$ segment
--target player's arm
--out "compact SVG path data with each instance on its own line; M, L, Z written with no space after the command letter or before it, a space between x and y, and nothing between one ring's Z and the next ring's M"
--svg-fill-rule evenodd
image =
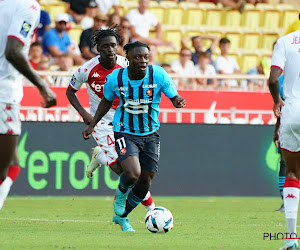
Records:
M174 107L178 108L182 108L186 106L186 102L185 98L184 98L181 96L177 95L172 98L170 98L171 101Z
M281 112L280 109L284 104L284 103L280 96L279 91L279 78L282 73L282 71L280 68L276 67L271 67L271 71L269 79L269 89L273 99L274 103L273 110L276 117L280 117L281 116Z
M88 127L84 130L82 134L84 139L89 139L91 134L93 131L95 126L110 109L112 105L113 101L113 100L111 101L107 100L104 96L98 107L94 117L92 121L90 123Z
M275 125L274 135L273 140L276 147L278 148L279 144L278 146L279 132L278 134L279 130L280 122L280 118L281 117L277 118L277 121Z
M8 61L22 74L37 87L40 93L44 100L44 103L42 103L42 106L46 108L56 105L56 95L48 88L46 84L31 66L29 62L26 57L22 51L23 47L23 44L15 38L13 37L8 37L8 38L5 50L5 56Z
M73 87L68 86L66 93L68 99L71 105L76 109L83 119L83 120L86 125L89 125L93 119L93 116L88 112L86 110L80 103L76 95L77 90L72 88Z

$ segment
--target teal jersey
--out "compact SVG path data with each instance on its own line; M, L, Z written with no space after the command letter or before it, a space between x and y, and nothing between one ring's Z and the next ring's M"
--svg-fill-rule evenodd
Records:
M162 67L152 65L148 65L145 77L140 80L130 80L128 76L128 68L117 69L107 76L106 82L104 86L104 96L108 101L113 101L116 95L120 98L120 103L116 111L113 122L113 127L115 132L122 132L130 134L142 136L151 134L158 130L160 125L158 117L159 117L159 106L161 99L161 95L162 91L168 98L174 98L177 94L177 90L172 80Z

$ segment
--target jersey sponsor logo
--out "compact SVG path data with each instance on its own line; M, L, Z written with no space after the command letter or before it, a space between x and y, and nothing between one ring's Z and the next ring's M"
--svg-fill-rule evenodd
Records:
M100 77L100 75L96 72L94 72L92 76L93 77Z
M26 38L30 30L31 26L31 24L27 23L29 22L24 21L21 28L20 33L22 35Z
M74 86L75 86L76 80L77 80L74 74L71 79L71 85Z
M148 105L142 105L140 104L146 103L144 99L139 99L139 102L136 101L138 100L127 100L124 105L125 111L131 114L137 114L148 113L149 108Z
M30 8L34 10L35 11L37 11L37 6L33 4L33 6L32 4Z
M94 90L97 92L100 92L102 88L102 86L101 85L96 83L95 85L95 80L92 84L91 82L91 87L95 89Z
M149 84L151 85L146 84L141 87L146 88L156 88L157 86L157 84Z

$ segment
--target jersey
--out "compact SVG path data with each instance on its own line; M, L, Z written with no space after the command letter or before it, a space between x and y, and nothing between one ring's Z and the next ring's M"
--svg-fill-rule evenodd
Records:
M106 77L116 69L120 68L127 67L128 64L126 59L121 56L117 56L116 64L112 69L108 70L103 67L100 62L100 56L97 56L87 62L76 70L73 75L69 86L76 90L79 90L83 83L86 83L87 89L88 94L90 99L90 109L92 115L94 116L100 102L103 97L103 86L105 82ZM112 110L103 117L103 121L110 123L113 119L114 114L119 102L117 98L112 105Z
M24 54L28 55L30 43L35 30L39 23L40 15L40 5L34 0L2 0L0 3L0 102L12 104L16 104L20 103L23 96L22 75L15 69L13 65L9 63L5 56L5 51L8 37L13 37L15 38L24 45L23 50Z
M161 99L161 93L163 92L168 98L172 98L177 95L177 91L171 77L167 74L163 68L153 65L148 65L145 77L140 80L130 80L128 76L128 68L115 70L114 72L107 77L107 80L104 86L104 95L106 99L112 101L117 96L120 98L120 103L116 111L113 122L113 126L114 132L121 132L140 136L152 134L158 129L160 125L158 117L159 117L159 106Z
M284 71L283 93L283 97L285 100L285 102L296 102L294 101L300 102L300 72L299 68L300 62L300 30L299 30L279 38L274 47L274 50L272 58L271 67L277 67Z

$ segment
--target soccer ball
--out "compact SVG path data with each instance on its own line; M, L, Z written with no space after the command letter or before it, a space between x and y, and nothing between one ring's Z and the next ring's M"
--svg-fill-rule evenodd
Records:
M166 233L170 231L173 227L173 217L170 211L167 209L163 207L155 207L155 208L147 213L145 219L145 223L148 230L153 233Z

